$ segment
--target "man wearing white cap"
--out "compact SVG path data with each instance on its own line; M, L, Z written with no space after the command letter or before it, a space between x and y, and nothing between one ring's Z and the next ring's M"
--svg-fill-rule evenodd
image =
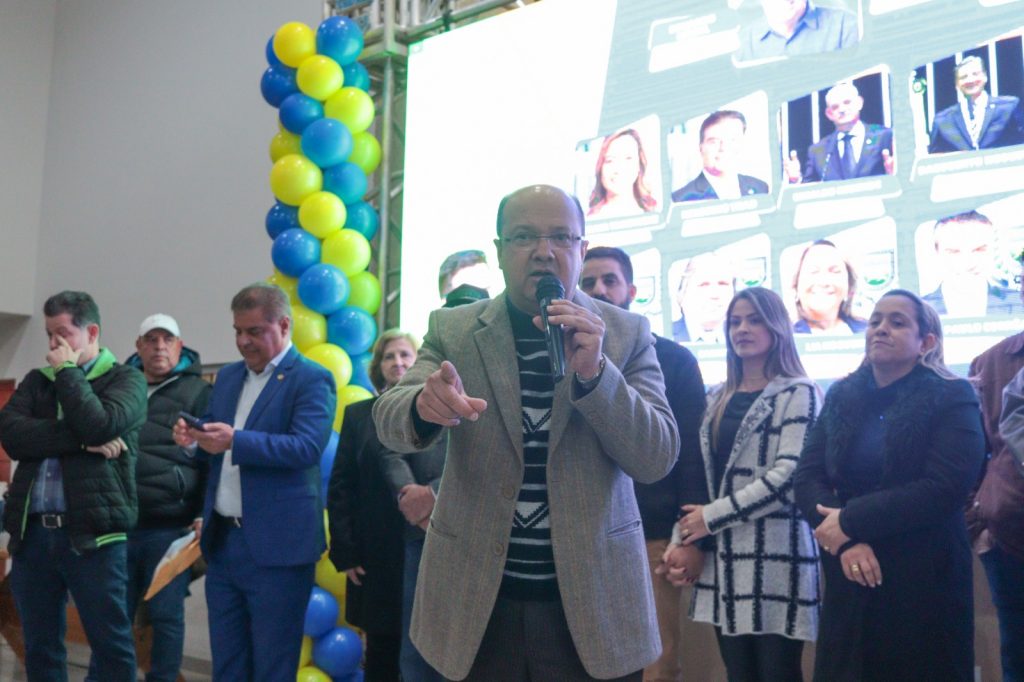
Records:
M138 351L125 362L143 372L148 386L148 415L140 434L136 475L139 509L138 525L128 536L128 574L127 605L129 617L134 620L136 609L152 578L156 567L169 545L188 531L191 525L200 532L202 503L207 471L206 463L197 459L194 452L178 446L173 439L171 429L182 411L201 417L205 412L212 386L201 378L201 364L198 352L183 346L178 322L168 314L156 313L142 321L135 344ZM184 638L184 600L188 592L189 574L186 570L147 603L148 620L153 628L151 664L145 679L149 682L172 682L177 679L182 658ZM99 680L92 665L88 680Z

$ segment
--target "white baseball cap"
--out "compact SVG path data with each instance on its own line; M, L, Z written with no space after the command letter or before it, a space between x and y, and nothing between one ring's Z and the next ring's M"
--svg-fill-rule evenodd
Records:
M176 337L180 337L180 330L178 324L174 318L166 314L158 313L148 317L140 324L139 337L143 336L153 329L162 329L169 332Z

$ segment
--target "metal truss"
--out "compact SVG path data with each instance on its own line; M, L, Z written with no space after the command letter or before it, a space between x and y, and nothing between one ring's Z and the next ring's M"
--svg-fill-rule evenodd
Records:
M380 279L383 294L381 307L376 316L380 330L398 326L401 282L402 200L403 196L408 45L423 39L493 15L541 0L324 0L324 17L335 15L347 16L360 24L365 36L365 47L360 59L371 75L371 92L378 112L371 131L381 143L382 161L376 172L371 176L367 200L376 205L380 215L380 228L376 237L375 259L371 267Z

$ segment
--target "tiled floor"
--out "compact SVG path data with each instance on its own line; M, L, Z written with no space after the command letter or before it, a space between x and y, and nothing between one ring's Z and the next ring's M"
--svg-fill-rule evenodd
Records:
M210 655L204 585L204 580L199 580L191 585L192 596L186 600L186 625L184 657L181 672L187 682L210 682L212 678L211 674ZM23 666L5 640L0 636L0 682L19 682L27 680ZM68 644L68 682L81 682L85 679L89 658L88 646Z

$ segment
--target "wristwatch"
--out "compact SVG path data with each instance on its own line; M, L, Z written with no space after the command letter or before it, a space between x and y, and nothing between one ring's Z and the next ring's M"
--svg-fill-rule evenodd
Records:
M606 357L602 354L599 363L599 367L597 373L592 377L585 379L580 376L578 372L574 373L576 381L581 389L588 391L596 387L602 375L606 365Z

